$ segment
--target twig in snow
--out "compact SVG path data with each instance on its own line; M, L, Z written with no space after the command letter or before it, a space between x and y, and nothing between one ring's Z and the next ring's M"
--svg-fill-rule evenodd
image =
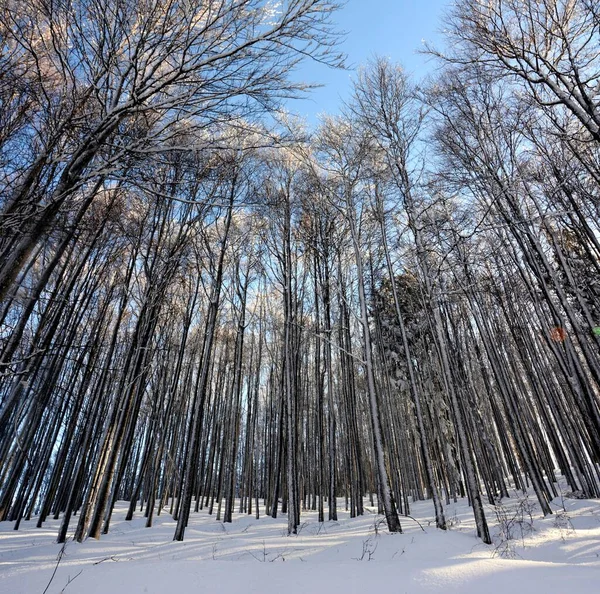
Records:
M424 528L418 520L417 520L413 517L409 515L406 514L403 516L411 519L417 523L424 533L425 532L426 532Z
M67 583L63 589L62 589L60 594L63 594L68 586L84 571L82 570L79 572L72 578L69 575Z
M60 563L64 554L66 547L68 541L65 541L62 546L57 557L57 562L55 566L54 570L48 583L42 594L46 594L55 576Z
M93 563L93 565L97 565L105 561L111 560L117 562L120 560L114 556L110 556Z

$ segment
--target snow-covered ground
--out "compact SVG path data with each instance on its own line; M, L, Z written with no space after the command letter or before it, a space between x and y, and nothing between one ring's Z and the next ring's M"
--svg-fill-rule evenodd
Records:
M298 536L287 536L285 514L276 520L236 514L233 523L225 525L203 511L192 516L183 542L172 542L175 522L164 512L148 530L141 513L131 523L124 520L127 503L120 503L115 511L110 533L98 541L90 539L81 544L68 541L57 567L61 546L55 543L58 521L49 520L43 529L36 529L34 520L24 523L16 533L9 522L0 523L0 594L42 594L50 582L47 593L86 594L245 593L361 593L377 591L392 593L444 592L517 594L521 593L600 593L600 501L566 499L554 501L555 515L543 519L531 498L505 500L501 511L488 506L488 517L495 542L493 546L483 545L475 536L471 512L464 501L445 508L451 529L445 532L434 529L431 502L416 502L410 511L415 519L402 518L404 534L387 535L381 517L371 512L352 520L340 501L339 522L317 523L316 512L304 512ZM514 538L506 539L508 530Z

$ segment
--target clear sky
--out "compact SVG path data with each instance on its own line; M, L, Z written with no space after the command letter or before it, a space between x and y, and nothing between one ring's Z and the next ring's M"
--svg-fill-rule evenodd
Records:
M339 29L348 33L340 49L348 55L348 65L352 68L362 64L375 55L388 56L392 61L401 63L407 71L417 79L432 69L431 59L418 53L424 40L441 46L442 17L452 0L347 0L346 5L333 16ZM349 96L353 72L334 70L310 61L294 76L306 81L325 85L311 92L306 100L289 102L287 109L307 119L310 125L316 125L318 113L337 113L342 100Z

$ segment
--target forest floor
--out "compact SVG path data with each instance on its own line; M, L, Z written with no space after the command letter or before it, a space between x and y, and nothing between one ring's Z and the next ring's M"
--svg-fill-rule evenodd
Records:
M172 541L175 523L165 511L148 530L140 512L131 522L124 521L127 504L120 501L115 510L110 532L99 540L89 539L80 544L69 540L64 549L55 543L59 521L49 520L42 529L35 528L35 520L23 522L20 531L13 531L11 522L0 523L0 594L122 594L251 593L270 594L387 592L407 594L433 592L528 594L600 593L600 500L554 499L554 515L543 518L532 496L506 499L500 507L486 506L494 544L488 547L476 538L471 511L463 500L445 507L450 529L446 532L434 529L431 501L413 503L411 513L414 519L402 517L404 534L387 534L383 520L370 507L363 517L351 518L339 500L339 521L318 524L316 512L303 512L298 535L287 536L286 516L256 518L236 513L232 524L220 523L205 510L192 515L182 543Z

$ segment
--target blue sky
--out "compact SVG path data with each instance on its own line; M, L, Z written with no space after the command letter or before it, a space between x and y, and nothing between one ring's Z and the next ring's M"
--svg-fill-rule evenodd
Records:
M402 64L408 73L418 78L432 69L431 59L417 53L422 46L422 39L441 45L442 16L450 4L450 0L348 0L345 6L334 15L339 29L348 33L340 49L348 55L348 65L352 67L359 66L375 55L382 55ZM316 125L318 113L337 113L342 100L349 97L353 71L337 71L312 62L302 66L296 76L302 80L322 84L322 88L314 90L306 100L289 102L288 109L307 119L310 125Z

